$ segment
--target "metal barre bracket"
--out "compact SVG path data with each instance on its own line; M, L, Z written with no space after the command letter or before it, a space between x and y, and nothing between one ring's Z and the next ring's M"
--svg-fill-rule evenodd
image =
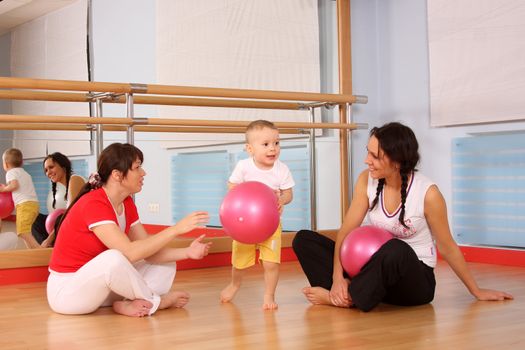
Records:
M89 93L88 96L91 100L90 102L96 102L97 100L108 101L117 101L120 96L125 95L122 93Z
M299 105L299 109L304 110L302 109L306 110L311 108L324 107L327 109L333 109L337 103L329 102L313 102L311 103L300 103Z
M147 125L148 123L148 118L143 118L144 117L140 118L132 118L133 124L131 125Z
M132 93L147 93L148 87L148 85L147 84L139 83L130 83L131 94Z
M355 99L355 103L362 104L367 104L368 102L368 96L362 95L355 95L356 101Z

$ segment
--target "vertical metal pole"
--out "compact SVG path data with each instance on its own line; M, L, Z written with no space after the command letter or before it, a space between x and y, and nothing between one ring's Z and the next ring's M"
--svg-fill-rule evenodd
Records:
M354 176L353 165L353 159L352 152L353 148L352 139L352 130L348 130L347 143L347 153L349 158L348 165L348 177L349 181L348 192L348 197L351 201L353 197ZM346 119L348 123L352 123L351 105L347 103L346 106Z
M95 154L98 160L98 157L102 151L103 149L103 132L102 128L103 128L102 124L96 124L96 133L95 150ZM97 98L96 101L96 106L95 115L98 119L103 117L103 102L101 98Z
M134 117L134 111L133 94L131 93L126 93L126 114L127 118L133 119ZM127 143L132 144L134 144L134 132L133 127L131 124L127 129Z
M312 128L309 135L310 151L310 204L311 226L311 230L316 232L317 228L317 211L316 204L317 200L316 187L316 138L315 131L316 129ZM310 122L315 124L315 109L312 107L309 108L310 114Z

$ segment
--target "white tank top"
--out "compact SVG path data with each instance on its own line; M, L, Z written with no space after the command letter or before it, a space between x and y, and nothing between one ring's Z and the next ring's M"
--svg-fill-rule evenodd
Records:
M389 231L397 238L404 241L411 246L420 260L430 267L436 267L436 253L435 244L424 214L424 199L427 191L434 183L423 175L415 172L409 181L407 192L407 198L405 204L405 223L409 228L403 227L399 221L400 206L394 213L388 213L383 204L383 193L381 193L379 200L373 210L368 212L367 218L365 220L369 224L383 228ZM367 191L370 206L375 197L378 181L369 176Z
M46 201L46 205L49 213L53 212L56 209L67 209L71 201L71 195L69 192L66 199L65 197L66 191L66 186L57 181L56 186L56 193L54 197L52 190L49 191L48 196ZM79 177L85 182L84 178L79 175L72 174L70 181L75 177ZM57 200L56 201L54 209L52 205L53 203L53 199Z
M67 207L67 199L64 198L66 193L66 187L62 184L57 182L56 187L56 193L54 197L53 198L53 194L52 190L49 191L46 203L47 209L49 214L50 213L52 212L56 209L66 209ZM55 207L54 209L52 205L53 203L53 199L56 199Z

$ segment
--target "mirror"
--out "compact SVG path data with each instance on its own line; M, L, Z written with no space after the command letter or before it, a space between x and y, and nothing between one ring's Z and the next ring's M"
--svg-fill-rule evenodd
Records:
M283 69L283 64L271 65L267 62L279 62L271 58L266 62L258 62L257 69L252 69L253 64L243 63L224 57L224 62L211 61L211 77L206 77L200 64L207 59L189 61L180 75L180 85L231 87L248 86L253 89L285 91L331 91L337 83L336 66L331 61L338 57L336 44L332 37L332 24L336 22L336 2L318 2L319 8L304 6L297 10L316 10L307 16L297 14L297 18L310 18L316 27L308 27L313 39L312 43L304 40L304 24L291 20L301 26L302 30L286 30L281 33L300 33L300 40L290 39L293 45L283 45L264 52L264 56L274 53L282 59L290 60L284 51L295 47L301 54L300 61L292 65L300 70L296 75L292 69ZM158 76L167 76L158 72L157 52L152 37L157 38L157 14L148 2L139 2L125 8L126 16L122 16L122 9L117 3L91 7L91 1L77 1L77 6L83 11L87 10L92 25L89 31L89 60L93 66L88 67L87 62L79 61L83 71L77 75L73 74L73 62L60 61L59 65L48 69L46 74L20 74L20 76L48 76L54 79L72 79L87 81L89 76L96 81L128 82L132 81L146 83L158 81ZM220 153L233 163L237 156L243 156L242 137L233 132L226 141L215 133L207 138L212 141L202 145L202 135L151 132L135 133L135 144L145 152L145 165L148 175L145 179L144 190L136 196L142 221L156 225L168 225L178 219L175 211L169 209L177 207L172 179L175 154L206 153ZM29 160L33 160L41 166L42 156L53 151L69 150L78 141L77 132L70 131L57 138L56 132L31 130L26 133L27 140L40 145L35 148L41 153L29 155ZM330 172L321 174L323 178L318 181L330 188L325 193L333 193L333 184L339 182L339 132L318 132L324 139L315 146L324 161L329 161ZM17 76L16 72L10 70L11 61L22 62L26 56L19 53L9 34L0 35L0 76ZM35 253L31 251L0 253L0 268L19 260L30 266L46 266L51 249L42 249ZM266 111L272 109L267 106L259 109L237 108L233 110L231 120L239 120L239 109L244 112L245 119L291 120L286 113L301 114L302 120L310 120L309 110L293 111L278 108L275 118L267 118ZM180 112L186 102L179 100L177 107L168 107L179 112L178 118L191 117L199 119L223 119L218 109L204 109L200 107ZM75 159L84 160L87 164L87 174L95 169L97 136L84 130L83 134L88 134L88 151L68 154ZM123 94L111 97L121 99L120 103L104 102L103 116L123 117L128 115ZM153 104L141 104L137 101L132 116L154 118L159 116L158 108ZM62 102L45 103L45 109L36 107L36 102L30 102L35 115L60 115L53 106ZM315 121L337 121L339 114L337 108L330 110L321 107ZM104 143L126 141L126 130L103 132ZM337 227L339 219L334 213L333 206L319 206L318 211L327 212L325 225ZM310 147L304 139L285 141L291 150L307 154ZM283 85L278 85L281 76L300 76L299 82L312 82L313 86L302 87L286 80ZM13 130L0 130L3 148L12 147ZM0 114L17 114L10 101L0 99ZM96 103L91 103L91 112L86 114L70 112L62 115L98 115ZM64 40L85 50L85 34L80 40ZM253 85L247 80L253 72L258 73L254 80L263 82L262 86ZM62 19L70 17L86 27L82 21L86 16L81 12L81 16L61 16ZM306 185L302 190L307 204L310 187ZM200 43L203 47L223 49L224 45L207 45ZM216 188L224 190L224 179L219 179ZM218 32L211 36L212 40L225 39ZM83 96L78 93L67 97L76 101ZM261 56L256 52L236 56L257 57ZM304 58L305 51L317 60L309 61ZM164 59L164 68L171 66L172 59ZM185 39L180 43L189 44L200 41ZM301 62L314 69L308 71L300 66ZM219 151L215 145L229 143ZM306 217L307 224L300 228L310 227L310 217ZM276 41L260 40L261 43L271 44ZM307 209L301 208L296 212L309 213ZM219 57L211 52L204 56ZM229 69L216 69L219 64ZM325 61L319 62L319 56L323 56ZM297 47L299 42L308 47ZM142 84L138 84L133 88L140 89ZM137 22L145 24L137 28ZM193 82L192 78L204 80ZM22 68L33 68L30 64ZM269 78L277 73L277 78ZM223 72L227 77L218 75ZM226 80L230 76L234 81Z
M144 167L147 173L143 189L135 198L141 219L145 226L150 228L170 225L193 210L207 210L210 214L210 227L217 227L221 226L218 214L220 203L226 192L226 184L235 159L245 158L244 143L233 143L195 147L182 146L169 149L165 148L164 143L172 142L171 137L163 137L163 133L146 133L136 132L135 143L145 154ZM284 138L282 144L281 159L290 164L298 190L294 196L294 200L286 209L282 219L284 230L294 231L304 228L309 228L311 220L309 209L310 194L308 190L310 175L307 139L301 138ZM0 268L36 266L46 266L50 256L51 249L26 250L21 239L17 250L0 253ZM50 181L43 172L42 159L26 160L25 168L32 176L39 195L41 212L47 213L50 185ZM95 169L95 155L82 156L69 156L73 163L73 171L85 177ZM222 250L229 251L229 241L225 243L218 239L218 245L214 244L213 251ZM3 220L2 231L15 230L15 222ZM121 134L115 134L118 138L109 138L109 132L104 143L125 142ZM290 237L283 240L288 246L292 243ZM185 241L173 244L187 244ZM334 147L338 143L334 140Z

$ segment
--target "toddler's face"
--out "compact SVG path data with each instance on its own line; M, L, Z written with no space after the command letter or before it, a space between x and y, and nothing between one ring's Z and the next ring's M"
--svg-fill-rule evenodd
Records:
M271 169L278 158L280 154L280 139L278 130L267 128L261 128L263 129L250 131L249 142L247 145L247 151L254 159L255 163L258 168L266 170Z

